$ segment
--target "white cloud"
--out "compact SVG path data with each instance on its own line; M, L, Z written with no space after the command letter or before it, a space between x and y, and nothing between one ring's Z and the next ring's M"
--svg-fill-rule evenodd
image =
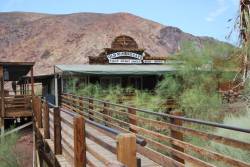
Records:
M217 0L218 8L213 11L211 11L205 19L206 19L206 21L210 22L214 21L217 17L224 13L228 8L228 6L226 0Z

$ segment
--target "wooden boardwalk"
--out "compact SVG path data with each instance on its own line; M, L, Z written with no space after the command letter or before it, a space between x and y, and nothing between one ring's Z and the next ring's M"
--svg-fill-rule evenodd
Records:
M102 161L99 160L91 154L87 152L87 156L89 160L90 161L95 162L95 166L101 167L105 167L106 166L111 162L117 160L117 155L112 151L107 149L95 142L95 140L98 140L98 142L102 142L114 148L118 147L117 146L117 142L115 138L115 136L109 135L102 130L87 123L85 125L86 132L87 132L89 136L95 136L95 137L94 141L88 138L86 140L86 145L88 149L94 151L93 153L98 154L102 157ZM62 155L57 155L57 158L60 165L64 167L72 167L73 161L74 161L72 155L74 154L72 149L73 145L73 139L69 136L74 134L68 134L68 137L67 135L63 133L62 136L62 144L63 146ZM141 163L141 167L156 167L161 166L156 163L148 158L138 153L137 152L136 156ZM54 152L54 138L53 134L54 128L52 122L50 128L51 139L45 139L45 141L48 145L49 146L51 151ZM72 117L62 112L61 111L61 116L65 120L64 122L72 123L73 125L73 121ZM70 133L73 130L64 123L62 125L62 131ZM44 130L43 128L39 128L39 132L44 139ZM51 116L50 114L51 122L53 119L52 114Z
M237 140L230 138L209 133L188 127L185 127L182 122L194 123L204 126L209 126L215 128L222 128L236 132L250 134L250 129L246 129L193 119L189 119L176 115L170 115L161 113L157 113L124 106L90 98L79 97L72 95L64 95L63 101L61 107L57 107L50 104L50 110L48 103L38 98L33 99L36 107L34 109L36 133L36 149L41 160L45 162L48 166L77 167L87 166L92 167L122 167L126 166L131 167L183 167L187 166L202 167L216 167L218 163L234 167L250 167L250 164L239 158L229 156L206 147L197 146L185 139L183 135L204 140L206 142L216 142L228 146L237 148L247 152L250 152L250 143ZM136 114L143 111L144 115ZM169 121L164 117L168 117ZM44 162L39 161L40 164Z

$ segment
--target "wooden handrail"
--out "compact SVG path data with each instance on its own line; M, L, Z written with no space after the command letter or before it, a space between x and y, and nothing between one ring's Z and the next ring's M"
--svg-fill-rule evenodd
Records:
M196 123L197 124L205 125L216 128L228 129L232 131L250 133L249 129L245 129L221 124L199 120L186 118L182 116L159 113L152 113L151 111L143 110L118 104L115 104L104 101L86 97L79 97L79 96L63 94L62 97L62 106L85 116L93 118L96 121L102 122L105 126L114 127L123 131L130 131L137 134L137 136L142 138L149 142L149 146L161 150L164 148L174 155L173 158L183 163L183 160L204 166L210 167L215 165L183 152L183 148L196 152L213 161L219 161L226 164L239 167L249 167L249 164L238 159L230 157L221 153L218 153L189 143L183 140L183 135L190 135L209 141L213 141L244 150L249 151L250 149L250 143L245 142L205 132L180 125L180 121ZM173 135L168 137L166 134L162 134L161 131L167 131ZM171 148L160 142L167 142L173 145ZM169 118L169 123L162 119L162 115L165 118ZM143 117L140 113L151 117ZM155 116L160 119L153 119ZM143 125L149 129L141 127ZM90 98L93 102L89 103ZM116 115L121 115L117 117Z
M197 119L188 118L181 116L174 116L170 114L167 114L163 112L155 112L147 110L140 109L138 108L130 107L139 112L146 113L152 115L169 118L179 119L183 121L200 124L214 127L221 128L225 129L238 131L241 132L250 133L250 129L246 129L232 126L228 125L221 124L207 121L205 121ZM83 97L83 99L90 99L99 102L103 103L107 103L111 105L123 108L128 108L128 106L113 103L101 100L88 97ZM80 97L75 95L63 93L62 96L63 97L65 95L69 95L73 97L79 98Z
M42 116L44 132L43 136L46 139L50 138L51 129L53 130L54 152L55 156L60 155L64 152L69 155L72 156L75 167L86 166L87 162L91 162L86 158L86 151L90 151L90 153L95 153L93 156L97 158L105 159L100 155L95 151L89 147L86 149L85 140L86 137L95 141L97 140L97 138L84 130L85 128L85 122L84 118L80 115L71 111L66 110L55 107L49 110L49 106L51 106L46 100L42 100L36 97L34 100L36 107L36 122L40 120L40 116ZM104 162L109 166L124 167L123 163L115 162L107 161ZM61 137L65 134L72 138L74 142L73 145L66 138ZM74 132L73 135L68 135L69 132L64 130L65 125ZM59 159L55 158L55 161L52 163L56 166L60 165ZM98 124L92 123L88 119L87 123L99 128ZM73 119L72 123L68 121L67 117ZM41 128L40 123L35 123L37 124L37 128ZM49 126L51 121L53 121L53 126ZM41 109L37 107L41 102ZM100 141L96 143L101 144ZM72 154L70 150L74 151Z

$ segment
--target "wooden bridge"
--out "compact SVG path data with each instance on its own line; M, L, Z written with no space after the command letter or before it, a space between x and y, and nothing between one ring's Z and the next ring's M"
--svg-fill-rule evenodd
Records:
M60 107L54 106L43 100L38 97L34 98L34 115L36 138L36 151L37 155L36 162L41 166L45 163L49 166L72 166L76 167L89 166L98 167L104 166L153 167L161 166L168 167L182 167L186 166L203 167L226 166L243 167L250 167L249 162L245 162L239 158L230 156L205 146L208 141L226 146L230 149L234 148L247 154L250 150L250 143L245 142L222 136L217 135L192 128L198 126L206 126L214 131L217 129L224 129L238 134L243 133L250 135L250 129L243 129L231 126L182 117L179 112L173 112L171 115L163 113L158 113L112 103L87 97L81 97L69 94L62 94L61 97ZM195 145L190 138L203 142L203 146Z

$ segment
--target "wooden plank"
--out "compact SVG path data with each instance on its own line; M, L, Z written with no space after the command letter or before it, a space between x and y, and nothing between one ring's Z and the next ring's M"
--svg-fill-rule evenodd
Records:
M137 151L143 155L149 158L158 164L164 167L183 167L185 166L181 163L176 161L170 157L164 155L158 152L146 147L142 147L138 145L137 146Z
M8 110L6 113L5 117L11 118L26 117L31 117L32 115L32 111L30 110L19 110L21 111L17 110Z
M83 118L84 117L79 116L77 117L75 117L73 121L74 133L74 167L86 167L86 162L87 164L86 157L86 149L85 132L85 122Z
M86 137L98 144L104 148L115 154L116 153L116 149L113 145L109 144L105 141L103 140L102 136L97 136L97 133L95 136L93 133L89 132L86 131Z
M50 128L49 123L49 109L48 104L46 101L43 106L44 106L43 109L44 107L44 112L43 119L44 117L43 123L44 121L44 127L43 125L44 129L44 137L45 139L49 139L50 138L50 134L49 129Z
M220 161L233 166L240 167L250 167L250 164L247 163L240 160L229 157L229 156L214 152L201 147L199 147L183 141L177 140L173 138L156 132L139 127L131 125L132 126L131 128L137 129L138 133L144 134L150 136L155 139L163 141L167 141L176 145L180 147L184 147L186 149L191 150L203 156L213 160Z
M38 128L42 128L42 106L41 99L39 97L35 97L37 98L37 104L35 105L38 105L34 107L36 107L37 117L37 122Z
M55 153L56 155L61 154L62 154L62 150L61 137L61 122L60 111L58 107L54 108L54 147Z
M137 166L136 151L136 138L135 134L128 133L126 134L121 134L117 136L117 158L120 162L129 167L135 167Z
M178 140L183 141L183 134L177 131L173 130L171 130L170 133L171 137ZM170 118L170 122L175 125L182 126L182 121L179 119ZM174 154L172 154L173 159L175 159L175 160L184 164L185 164L185 163L184 159L183 159L179 157ZM177 150L181 152L184 152L184 148L176 145L172 143L172 147ZM170 113L173 115L176 116L182 116L182 113L178 111L174 111Z

